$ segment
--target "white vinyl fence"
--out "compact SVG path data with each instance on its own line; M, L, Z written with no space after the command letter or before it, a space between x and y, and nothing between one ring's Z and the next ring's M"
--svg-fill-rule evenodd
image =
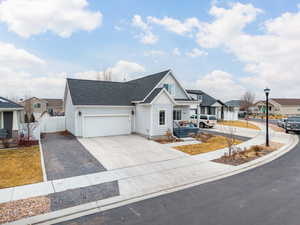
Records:
M19 133L20 134L22 134L26 136L29 134L27 134L28 132L28 127L29 125L30 134L30 138L31 136L33 140L40 140L40 127L38 122L34 122L36 123L32 123L28 124L24 123L20 124Z
M224 120L230 120L228 121L238 120L238 111L225 111L224 114Z
M40 140L40 134L43 133L51 133L55 132L64 131L66 130L65 119L66 118L61 116L59 117L47 117L41 118L38 122L32 123L29 124L30 133L30 137L35 140ZM24 123L23 122L20 126L19 132L20 134L24 134L26 137L28 134L28 124Z
M64 116L60 116L56 117L49 117L41 118L39 122L40 130L41 133L51 133L55 132L64 131L66 130L66 120Z

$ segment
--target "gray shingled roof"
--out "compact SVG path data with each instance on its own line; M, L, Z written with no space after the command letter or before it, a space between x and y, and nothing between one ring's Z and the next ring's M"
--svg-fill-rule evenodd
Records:
M227 106L234 107L240 107L241 103L241 100L233 100L229 101L225 103Z
M218 100L209 95L204 92L200 90L187 90L186 89L187 93L191 94L195 94L203 96L202 97L202 101L201 106L210 106L216 103L217 101L218 103ZM221 104L223 103L219 101Z
M22 108L24 107L14 102L2 97L0 97L0 108Z
M133 94L133 101L142 101L149 93L162 79L162 78L170 72L170 70L166 70L158 73L147 76L127 82L129 84L135 85L135 88L132 94Z
M157 88L152 91L154 92L151 92L151 93L146 99L143 103L151 103L156 96L164 89L162 88Z
M154 74L144 77L126 82L97 81L93 80L67 79L68 84L74 105L118 105L123 106L132 105L132 101L139 101L144 99L150 92L159 82L170 70L169 70Z

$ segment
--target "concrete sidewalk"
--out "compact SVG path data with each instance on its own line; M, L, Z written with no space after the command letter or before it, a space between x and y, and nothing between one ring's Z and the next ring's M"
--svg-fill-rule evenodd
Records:
M212 152L192 156L185 154L184 156L172 159L135 166L80 176L30 185L0 190L0 202L4 202L38 196L101 184L108 182L117 181L119 186L119 196L105 199L57 211L52 212L42 215L24 219L12 224L29 224L47 220L62 216L72 215L74 217L114 207L134 201L137 201L170 192L218 179L238 173L270 161L291 149L299 141L297 136L271 131L271 140L282 143L285 145L279 150L257 159L239 166L232 166L211 162L211 160L218 158L229 150L226 148ZM244 136L253 137L252 139L239 145L241 147L248 147L259 144L264 144L265 136L264 128L259 124L257 124L262 127L261 131L239 128L236 129L239 134ZM59 218L46 224L63 221ZM173 148L169 151L176 151ZM223 132L227 129L222 128ZM217 132L221 129L216 128Z

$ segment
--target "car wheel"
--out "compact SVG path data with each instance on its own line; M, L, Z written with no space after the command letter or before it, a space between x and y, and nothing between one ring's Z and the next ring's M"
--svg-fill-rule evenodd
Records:
M289 129L288 131L286 128L285 133L289 133Z
M203 123L199 123L199 127L201 128L205 128L205 124Z

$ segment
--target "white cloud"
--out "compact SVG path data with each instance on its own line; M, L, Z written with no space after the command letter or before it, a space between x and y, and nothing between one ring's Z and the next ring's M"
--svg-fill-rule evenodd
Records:
M163 19L155 18L157 17L151 17L151 16L147 18L149 22L150 23L157 24L162 26L166 29L177 34L182 35L189 33L194 29L200 27L200 23L198 19L196 18L189 18L182 22L176 19L168 17L164 17Z
M0 64L2 68L9 67L11 67L17 70L27 68L31 68L35 66L40 66L46 64L45 61L23 49L18 49L12 44L8 43L0 42Z
M200 46L205 47L218 47L225 42L230 42L234 38L241 34L242 31L245 26L255 20L257 14L261 13L263 10L255 8L252 4L248 4L234 3L230 9L220 8L214 5L212 7L209 12L215 19L212 23L203 23L197 35L197 41Z
M20 72L16 71L6 68L0 68L1 84L2 82L6 85L0 89L0 96L17 97L31 96L46 97L62 97L63 95L65 84L65 77L67 75L63 73L59 74L50 74L39 76L37 77L30 73L24 72Z
M0 1L0 21L1 21L7 24L9 30L14 32L23 37L27 38L34 35L50 31L64 38L71 36L73 32L81 30L91 31L101 25L102 19L102 15L99 11L93 12L86 9L88 5L87 0L10 0Z
M264 87L268 86L272 88L271 96L278 97L299 97L299 93L300 79L299 75L300 67L299 61L300 55L300 43L299 39L300 35L300 11L293 13L284 13L280 16L266 21L263 25L264 29L262 34L257 35L249 34L244 29L248 23L254 21L258 13L262 12L262 10L255 8L250 4L244 5L240 3L235 3L230 9L218 8L213 6L210 12L215 18L212 22L205 25L206 30L199 32L197 41L200 46L208 48L217 47L223 47L245 65L245 71L253 75L241 78L241 81L245 86L250 87L256 92L257 96L260 96Z
M46 61L31 53L23 49L19 49L12 44L0 42L0 79L1 81L0 96L16 97L33 96L41 97L62 98L63 96L65 85L65 78L67 77L67 73L57 73L51 72L51 63L46 63ZM136 63L123 60L120 60L113 66L106 70L111 72L113 80L121 81L125 78L133 77L137 73L144 72L146 68ZM74 76L86 79L97 79L96 75L103 74L103 72L91 71L78 73Z
M145 68L141 65L137 63L123 60L120 60L113 66L106 69L106 73L111 73L112 79L114 81L124 81L124 79L128 80L136 75L136 73L140 73L145 71ZM85 72L80 72L76 74L76 78L87 79L104 79L104 71L87 71Z
M140 38L140 42L146 44L155 44L158 40L158 36L154 35L151 30L151 26L143 21L143 20L140 15L134 15L131 22L131 25L140 29L141 31L143 31L136 36L139 40Z
M189 53L188 51L186 54L188 56L194 58L201 56L205 56L209 54L208 53L197 48L192 49Z
M124 29L120 26L116 25L115 24L114 29L118 31L122 31Z
M202 90L210 95L214 96L216 98L225 101L235 99L239 99L245 91L246 90L239 82L235 80L233 75L224 71L219 70L215 70L205 75L199 79L194 83L189 85L192 88L194 88Z
M179 49L178 48L174 48L172 52L173 55L176 56L181 56L181 53Z
M144 31L146 31L150 30L150 26L143 21L140 15L134 15L132 19L132 25L141 29Z
M166 52L159 50L152 50L144 52L144 55L147 56L152 56L156 57L157 56L161 56L166 55Z
M47 65L46 61L31 53L23 49L18 48L10 43L6 43L0 42L0 77L2 85L0 89L0 96L17 97L28 95L33 95L51 97L58 97L59 93L61 93L61 98L63 91L64 83L64 74L48 74L41 76L35 76L34 73L38 73L46 69Z

